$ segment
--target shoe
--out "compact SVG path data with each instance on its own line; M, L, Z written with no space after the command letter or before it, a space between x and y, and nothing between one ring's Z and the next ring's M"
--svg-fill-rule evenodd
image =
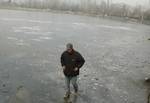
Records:
M66 102L68 103L72 103L72 101L70 99Z
M80 94L78 92L74 92L73 94L74 96L78 96Z
M65 96L64 94L64 99L69 99L70 97L70 93L66 92Z

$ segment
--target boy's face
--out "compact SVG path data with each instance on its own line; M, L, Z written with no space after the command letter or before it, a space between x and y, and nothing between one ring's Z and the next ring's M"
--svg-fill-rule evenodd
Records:
M71 48L67 48L67 52L70 53L72 53L73 49Z

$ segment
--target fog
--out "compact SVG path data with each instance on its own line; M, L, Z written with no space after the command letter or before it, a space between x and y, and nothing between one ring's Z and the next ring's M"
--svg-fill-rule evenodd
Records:
M150 6L150 1L148 0L62 0L60 1L65 2L63 1L74 4L79 3L84 1L93 2L97 1L95 2L100 3L102 1L109 1L113 3L124 3L134 6L139 5L146 6ZM34 0L0 0L2 1L6 1L19 2L33 1L34 1ZM51 1L49 0L35 0L35 1L39 1L41 2L44 1L42 2L47 1Z
M148 5L146 4L150 1L148 0L111 0L115 3L119 3L120 2L129 4L134 6L137 5Z

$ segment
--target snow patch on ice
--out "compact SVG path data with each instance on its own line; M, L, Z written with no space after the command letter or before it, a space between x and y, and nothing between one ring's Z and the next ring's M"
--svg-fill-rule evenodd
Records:
M52 37L48 36L42 36L38 37L30 40L34 41L41 42L45 40L49 40L54 39Z
M14 41L19 40L15 37L7 37L8 40L16 40Z
M127 27L120 26L116 26L104 25L98 25L98 27L105 28L113 29L117 29L124 30L133 31L134 29Z
M24 40L18 40L17 42L16 40L16 45L21 46L29 46L29 44L27 42L26 44Z
M20 33L33 34L39 34L40 30L41 30L39 26L25 26L21 27L14 27L12 28L15 33Z
M7 37L8 40L10 40L14 41L16 45L23 46L29 46L29 44L27 43L25 43L25 41L21 39L19 39L15 37Z
M79 27L88 27L90 25L83 23L72 23L74 27L74 28Z
M26 20L29 22L41 23L45 23L49 24L53 22L49 21L46 21L34 20Z
M23 33L27 34L38 35L42 33L39 32L31 31L27 32L29 31L26 32L26 31Z
M85 26L87 25L84 23L71 23L74 25Z
M49 40L53 38L51 37L39 37L39 39Z
M6 21L16 21L14 22L19 21L26 22L39 23L49 24L53 22L49 21L34 20L22 19L18 18L1 18L1 20Z
M36 31L40 31L40 27L38 26L29 26L31 27L27 26L22 27L18 28L21 30L31 30Z
M38 35L49 36L54 32L46 31L48 32L42 31L41 32L41 28L38 26L25 26L21 27L13 27L13 31L20 34L25 34ZM53 39L50 37L42 37L39 39Z
M22 32L22 30L21 30L17 29L19 30L15 30L13 31L17 33L18 32Z
M1 18L1 20L6 21L24 21L26 19L14 18Z
M18 42L18 43L15 44L21 46L28 45L22 42Z
M43 40L40 39L30 39L34 41L40 42Z

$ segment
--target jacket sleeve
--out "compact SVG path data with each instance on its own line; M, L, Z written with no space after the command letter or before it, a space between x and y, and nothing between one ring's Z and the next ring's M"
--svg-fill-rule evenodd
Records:
M65 66L64 55L64 53L62 54L60 60L61 58L61 66Z
M79 69L84 65L85 61L83 57L80 53L78 53L77 64L77 68L79 68Z

